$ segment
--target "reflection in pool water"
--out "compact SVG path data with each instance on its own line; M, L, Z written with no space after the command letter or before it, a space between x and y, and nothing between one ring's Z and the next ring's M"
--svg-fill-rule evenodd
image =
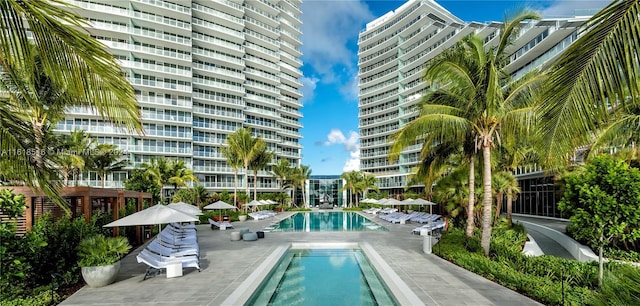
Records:
M300 231L304 232L321 231L383 231L387 229L377 224L357 213L353 212L301 212L295 214L288 218L283 220L276 224L264 229L267 231Z

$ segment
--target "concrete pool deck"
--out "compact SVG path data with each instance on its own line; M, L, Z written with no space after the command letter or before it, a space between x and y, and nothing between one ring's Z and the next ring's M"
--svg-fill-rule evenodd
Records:
M409 234L416 224L391 224L385 221L373 218L377 222L386 227L390 231L353 232L267 232L264 239L253 241L230 241L230 234L233 230L211 230L209 224L197 225L201 272L193 269L185 269L182 277L168 278L161 274L143 281L146 265L138 264L135 257L140 249L131 253L123 260L119 276L115 283L101 288L83 288L61 303L61 305L221 305L277 247L295 242L368 242L425 305L541 305L535 301L448 262L432 254L423 254L422 249L423 236ZM261 230L272 223L285 218L293 213L280 213L274 218L258 221L234 222L234 228L247 227L254 231Z

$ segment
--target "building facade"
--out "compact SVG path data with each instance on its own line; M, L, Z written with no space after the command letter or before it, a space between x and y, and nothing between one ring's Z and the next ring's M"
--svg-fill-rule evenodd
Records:
M407 178L418 164L421 145L411 146L401 153L398 162L390 163L387 158L390 147L389 137L417 117L417 113L412 109L429 88L422 78L426 63L470 34L478 34L488 46L497 44L501 24L496 22L490 23L464 22L432 0L410 0L395 10L369 23L359 35L359 117L361 170L376 175L379 188L392 194L403 193L408 182ZM506 68L515 80L533 69L546 65L578 38L578 29L588 17L577 17L568 19L553 19L530 22L524 25L510 49L509 63ZM519 169L518 173L526 174L525 169Z
M301 158L300 130L302 85L298 80L301 76L301 0L201 0L164 1L160 0L76 0L67 2L76 6L75 10L89 21L88 31L111 50L134 88L141 110L145 136L130 134L112 127L85 109L74 109L58 127L58 131L86 130L101 143L112 143L128 153L131 169L158 156L185 161L187 167L193 169L201 184L211 191L220 191L234 187L234 174L219 150L228 135L243 127L250 127L255 136L261 136L268 144L268 149L276 154L276 159L287 159L293 165L299 165ZM276 191L278 187L274 178L265 171L260 171L257 183L259 191ZM111 174L106 186L120 188L127 175L127 171ZM80 184L93 186L98 184L97 174L89 173L80 178ZM244 180L240 179L240 189Z

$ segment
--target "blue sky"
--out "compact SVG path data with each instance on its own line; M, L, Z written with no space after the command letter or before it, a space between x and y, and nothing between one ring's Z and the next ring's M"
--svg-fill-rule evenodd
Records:
M357 80L357 43L358 33L364 28L365 24L399 7L407 1L385 0L364 1L356 0L303 0L302 8L303 34L302 38L303 64L303 104L302 135L303 155L302 164L311 166L312 175L338 175L345 171L359 170L359 150ZM510 15L526 7L539 11L543 17L575 16L576 9L600 9L610 1L590 0L505 1L457 0L440 0L436 2L464 21L501 21L505 19L505 13Z

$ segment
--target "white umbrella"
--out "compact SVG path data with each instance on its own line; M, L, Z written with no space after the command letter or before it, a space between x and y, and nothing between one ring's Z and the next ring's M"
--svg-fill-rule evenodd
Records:
M259 200L258 202L262 203L260 204L263 205L270 205L271 203L266 200Z
M176 203L172 203L167 206L171 208L182 212L196 216L198 215L202 215L202 213L200 209L199 210L196 206L186 203L182 202L178 202Z
M160 204L158 204L119 219L103 226L106 227L129 226L142 225L150 225L171 223L178 222L192 222L200 220L197 217Z
M365 203L378 204L378 200L370 198L366 198L362 200L361 199L361 203Z
M208 210L220 210L220 215L219 213L220 217L222 213L222 210L231 209L236 209L236 207L227 203L223 201L217 201L217 202L210 204L204 207L203 209Z
M254 200L248 203L244 204L244 206L258 206L263 205L262 203L256 200Z
M227 203L223 201L217 201L217 202L210 204L202 208L206 210L210 210L219 209L217 210L226 209L236 209L236 207Z

